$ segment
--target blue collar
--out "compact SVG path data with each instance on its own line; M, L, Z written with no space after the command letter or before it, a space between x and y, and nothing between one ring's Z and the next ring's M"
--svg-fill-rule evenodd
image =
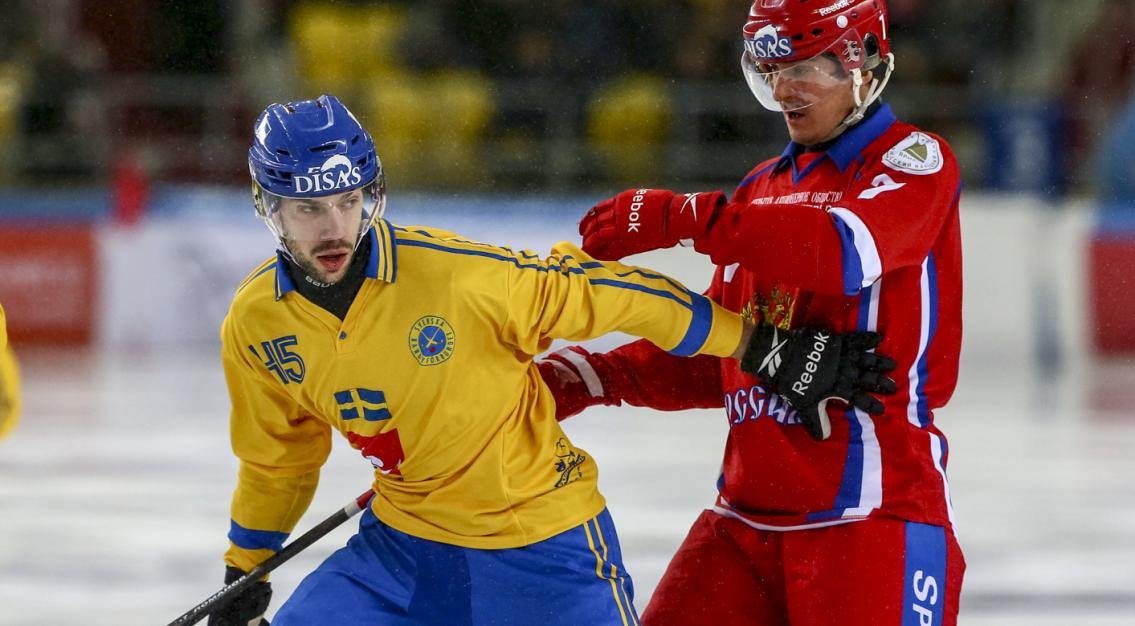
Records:
M384 219L379 219L370 232L371 236L365 272L367 278L394 283L396 278L397 262L396 243L392 233L390 224ZM287 270L287 262L282 252L277 252L275 295L277 301L286 294L295 290L295 286Z
M889 105L883 104L878 110L858 124L844 132L814 165L823 161L824 157L829 158L842 174L868 145L880 136L897 121ZM811 167L799 175L795 170L795 157L806 150L803 146L791 140L773 169L777 171L791 164L796 182L810 171Z

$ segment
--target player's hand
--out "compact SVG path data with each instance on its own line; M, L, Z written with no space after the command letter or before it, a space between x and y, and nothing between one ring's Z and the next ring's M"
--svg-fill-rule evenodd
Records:
M247 626L255 623L261 626L269 626L269 622L263 616L267 609L272 595L271 583L263 581L257 581L226 603L221 605L211 613L208 622L208 626ZM225 585L230 584L246 574L237 567L227 566L225 576Z
M881 334L870 332L855 332L839 334L817 329L781 330L770 324L759 324L754 332L741 362L741 368L771 387L774 392L787 399L796 410L807 432L818 441L826 440L831 434L831 421L826 410L830 400L837 400L875 415L883 414L884 409L882 402L870 394L890 394L896 391L896 383L884 374L896 368L892 358L872 351L882 340Z
M579 231L583 238L582 249L597 260L614 260L645 251L671 247L684 240L691 240L706 229L714 214L726 199L721 192L676 194L668 190L632 189L621 193L594 206L580 222Z
M620 405L619 399L609 399L602 378L587 360L590 355L588 351L578 346L572 346L550 354L537 363L542 379L551 390L556 403L556 420L560 421L577 414L590 406L601 405Z

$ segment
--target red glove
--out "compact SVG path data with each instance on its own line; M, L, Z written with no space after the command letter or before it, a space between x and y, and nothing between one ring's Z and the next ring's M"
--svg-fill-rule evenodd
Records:
M707 230L717 211L725 202L724 194L716 192L675 195L671 190L633 189L621 193L594 206L580 222L579 231L583 238L583 250L598 260L615 260L645 251L672 247L684 240L692 240Z
M537 363L542 378L551 390L556 401L556 420L561 421L582 412L585 408L599 404L616 406L622 404L618 398L608 399L604 382L605 376L602 376L588 360L591 355L587 350L577 346L572 346L550 354Z

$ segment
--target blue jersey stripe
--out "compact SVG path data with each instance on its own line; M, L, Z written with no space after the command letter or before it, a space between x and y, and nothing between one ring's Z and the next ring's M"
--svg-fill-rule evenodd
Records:
M709 334L712 325L713 317L712 305L707 297L691 293L693 300L693 315L686 334L676 347L669 351L672 355L685 357L696 354L703 346Z
M919 422L923 428L928 427L930 423L930 415L928 405L928 398L925 392L925 388L928 377L928 355L935 335L938 310L937 278L933 252L928 257L927 264L928 304L929 308L928 317L929 327L927 337L926 346L917 364L919 380L916 391L917 397L917 411Z
M237 289L237 293L239 293L258 277L271 270L276 267L275 263L270 263L258 271L242 283Z
M625 277L637 274L645 278L650 279L663 280L676 290L683 292L687 290L685 286L668 276L650 272L640 268L635 268L630 271L621 273L615 272L616 276ZM606 268L602 262L584 262L579 265L586 270ZM572 257L564 257L565 260Z
M365 271L367 277L376 279L379 278L378 273L378 269L380 253L380 235L373 226L370 231L371 236L371 240L367 250L368 256Z
M911 522L906 522L905 576L902 626L924 626L928 624L942 624L946 594L947 546L945 528Z
M545 272L549 271L566 272L570 274L577 274L586 275L585 270L580 267L558 266L553 264L541 265L523 263L517 258L482 250L468 250L451 248L433 243L406 239L397 239L398 245L426 248L454 254L477 256L496 260L511 263L520 269L531 269ZM632 283L607 279L588 278L591 284L610 286L638 291L670 299L689 309L694 308L691 304L684 301L676 294ZM621 276L633 274L635 272L627 272Z
M803 171L798 171L795 158L792 159L792 175L794 184L799 184L801 180L805 177L827 158L827 155L823 155L813 160Z
M841 484L831 511L821 512L808 516L808 521L819 521L841 517L846 509L860 507L863 484L864 455L863 426L859 421L854 408L848 408L844 414L849 424L849 441ZM879 285L872 285L861 292L857 320L857 330L861 331L870 330L870 309L874 291Z
M286 261L282 252L278 252L276 264L276 299L278 300L285 294L295 290L295 286L287 271Z
M865 289L860 294L857 321L857 330L861 331L874 330L869 328L870 318L870 309L873 296L873 291L879 287L877 285L873 285Z
M843 509L859 507L861 498L864 458L863 428L855 414L855 408L848 408L844 413L848 421L849 427L849 441L841 485L834 504L834 509Z
M386 280L390 283L394 283L397 276L397 245L395 236L393 231L396 227L385 220L381 220L384 227L385 241L389 241L389 265L386 271Z
M776 161L758 170L741 181L737 187L737 191L749 184L771 169L776 165Z
M610 286L637 291L673 300L688 309L694 310L695 314L695 319L691 321L691 329L696 322L697 310L697 305L696 298L693 304L683 301L677 294L632 283L607 279L590 278L589 282L594 285L601 285ZM708 327L706 331L708 334Z
M844 291L845 295L852 296L860 293L864 279L864 273L859 252L855 245L854 233L848 224L837 217L834 221L841 243L841 255Z
M288 533L247 529L232 520L228 539L239 548L248 550L267 549L277 552L281 550L284 542L288 537Z
M444 252L462 255L477 256L511 263L521 269L533 269L539 271L565 271L575 274L585 274L582 268L562 267L554 265L541 265L521 263L519 259L496 253L483 250L467 250L448 247L434 243L407 239L395 239L398 245L431 249Z

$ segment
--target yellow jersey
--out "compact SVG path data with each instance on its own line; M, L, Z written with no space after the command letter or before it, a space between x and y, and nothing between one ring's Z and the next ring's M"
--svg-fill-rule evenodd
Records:
M533 361L556 338L579 341L617 330L644 337L677 355L732 355L741 338L742 319L671 279L642 268L594 260L572 244L558 243L548 257L465 240L432 227L403 228L381 220L371 232L365 279L343 320L301 296L295 289L282 258L267 261L240 284L222 327L222 358L231 400L231 439L240 464L226 563L247 571L279 549L310 502L329 451L331 429L337 430L375 466L373 511L385 524L416 537L472 548L510 548L531 544L563 532L598 514L606 505L597 488L597 466L589 453L573 445L554 417L554 400Z
M14 429L19 418L21 407L21 396L19 380L19 369L14 355L7 342L6 319L3 307L0 305L0 438L4 437Z

